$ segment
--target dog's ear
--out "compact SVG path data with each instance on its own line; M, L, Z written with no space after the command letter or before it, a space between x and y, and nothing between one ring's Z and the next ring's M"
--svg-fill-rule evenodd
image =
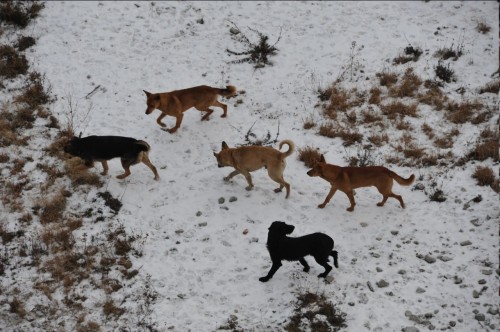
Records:
M228 149L229 148L226 142L224 140L222 143L222 149Z
M319 161L325 163L326 162L323 154L321 154L320 159Z
M147 97L148 97L152 94L151 93L144 90L143 90Z

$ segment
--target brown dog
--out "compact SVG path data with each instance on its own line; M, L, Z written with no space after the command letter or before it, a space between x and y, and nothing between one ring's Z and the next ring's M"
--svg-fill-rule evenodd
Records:
M330 200L337 190L343 191L349 198L351 205L347 210L351 212L354 210L355 202L353 194L353 190L357 188L364 187L375 186L383 196L383 200L376 205L382 207L390 196L398 200L403 208L405 207L402 197L392 193L393 179L401 185L408 186L412 184L415 178L413 174L406 180L394 172L382 166L360 167L342 167L335 165L327 164L322 154L320 160L307 174L312 177L318 176L331 183L331 188L324 202L317 207L324 208Z
M214 153L219 167L231 166L236 169L223 179L228 181L237 174L245 175L248 185L245 190L253 190L253 185L250 173L263 167L267 168L268 174L271 179L280 184L280 187L273 190L276 192L281 192L284 186L286 189L286 198L288 198L290 193L290 185L284 180L283 175L286 165L285 158L289 156L294 152L295 144L290 140L283 140L279 145L280 150L285 143L289 146L287 152L281 152L271 147L259 146L245 146L234 148L229 148L225 142L222 142L222 150L218 153Z
M203 112L207 112L202 118L202 120L207 120L213 111L209 106L216 106L223 109L223 113L221 117L227 117L227 105L219 102L217 99L218 95L228 97L233 96L236 92L235 86L228 86L224 89L215 88L204 85L185 89L161 93L151 93L143 90L147 97L147 109L145 113L149 114L158 108L162 113L157 119L157 123L162 127L167 127L161 120L168 115L176 117L176 123L174 127L167 130L173 134L181 125L183 117L183 112L193 107Z

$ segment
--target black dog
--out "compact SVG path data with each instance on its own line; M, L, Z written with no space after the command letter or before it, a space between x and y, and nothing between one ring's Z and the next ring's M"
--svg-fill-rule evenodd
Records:
M107 161L114 158L121 158L121 163L125 173L116 177L122 179L130 175L130 166L142 162L153 171L155 180L159 180L159 176L156 168L149 159L150 146L147 142L128 137L116 136L90 136L83 138L73 137L64 148L65 152L83 159L87 167L92 167L95 161L100 161L104 169L101 175L107 175L108 167Z
M332 269L328 262L330 254L334 260L334 266L338 269L338 256L337 251L333 250L334 242L332 238L323 233L316 233L294 238L285 236L292 233L295 227L280 221L275 221L270 225L268 234L267 247L271 257L272 262L272 266L266 277L258 278L262 282L266 282L273 277L275 273L281 266L281 260L294 261L299 261L304 267L303 271L308 272L310 268L304 258L305 256L310 255L314 257L317 263L321 265L325 268L325 272L318 275L318 277L325 278Z

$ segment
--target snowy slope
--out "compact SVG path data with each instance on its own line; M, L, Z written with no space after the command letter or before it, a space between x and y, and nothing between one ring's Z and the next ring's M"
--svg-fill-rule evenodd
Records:
M147 235L141 256L132 263L140 267L140 278L149 275L159 296L151 314L160 331L214 331L235 314L244 331L279 331L292 313L298 292L322 292L347 314L348 331L398 331L411 325L426 331L430 326L409 320L408 311L415 315L433 314L425 318L437 329L449 328L454 331L480 331L500 325L498 310L498 196L490 188L477 186L471 176L473 168L415 168L387 165L405 178L414 173L419 180L429 175L437 178L449 198L443 203L431 202L422 190L394 185L394 190L405 198L406 210L390 199L383 209L376 206L380 196L373 187L356 190L356 211L347 213L348 198L340 191L324 209L318 209L330 187L323 179L307 177L307 169L295 154L288 158L285 178L293 185L290 199L273 192L275 185L263 170L253 173L254 190L247 193L243 176L236 176L230 184L222 180L232 169L218 168L213 154L225 140L231 147L242 144L251 125L257 137L264 137L268 131L275 137L293 140L298 147L318 146L329 163L346 165L345 157L356 150L343 147L341 139L328 139L302 127L306 117L321 118L316 89L332 84L352 61L364 71L345 84L365 89L376 84L375 73L393 67L392 60L410 43L425 50L420 61L398 67L401 72L410 65L422 79L434 78L435 50L463 42L465 55L453 63L458 81L446 87L452 96L463 98L453 90L466 87L466 96L473 96L498 68L498 2L391 2L69 2L47 2L33 32L39 41L29 56L39 70L46 74L58 99L52 108L63 123L70 99L78 105L79 115L75 130L86 135L124 135L146 140L152 145L151 159L162 177L158 183L144 165L133 166L131 176L124 181L114 178L121 170L119 160L111 161L105 187L123 202L123 209L111 222L119 222L134 234ZM286 263L266 285L257 280L267 273L271 263L265 245L268 226L276 219L295 225L295 236L320 231L333 236L339 254L340 268L332 270L327 284L315 276L323 270L310 258L311 272L303 273L298 263ZM160 111L147 116L144 91L162 92L204 84L222 88L229 83L246 92L228 101L228 118L220 119L221 109L216 109L208 122L200 121L201 115L195 110L186 111L181 128L174 135L161 130L155 121ZM242 45L231 38L232 21L251 39L257 37L248 27L268 35L271 45L279 38L277 55L270 58L274 65L255 70L250 63L229 64L238 57L229 55L226 50L242 51ZM452 152L463 156L480 130L468 124ZM439 117L429 111L418 120L440 128ZM87 224L78 232L90 234L102 232L102 224ZM128 324L134 317L123 317L102 327L111 329ZM489 34L480 34L474 29L480 20L493 27ZM481 289L480 280L485 279L488 289L475 299L472 291ZM479 194L484 200L464 210L464 204ZM421 258L428 254L439 259L431 265ZM382 279L390 284L384 289L375 285ZM486 314L486 321L477 321L476 312ZM422 133L416 132L416 141L426 142ZM176 120L168 116L165 121L170 128ZM85 209L91 201L74 203ZM99 321L102 314L96 309L94 320ZM379 160L389 149L381 148ZM87 305L103 300L90 298ZM499 167L489 160L484 165ZM476 218L481 226L470 224ZM457 285L455 276L464 281Z

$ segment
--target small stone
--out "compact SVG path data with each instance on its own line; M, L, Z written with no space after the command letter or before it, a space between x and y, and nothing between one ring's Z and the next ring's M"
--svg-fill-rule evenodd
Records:
M374 252L370 253L372 257L376 258L380 258L380 254L376 253L372 253Z
M499 314L499 308L493 307L489 307L487 313L491 315L495 315Z
M455 327L456 326L456 322L454 321L450 321L449 324L451 327Z
M360 223L361 227L366 227L369 225L365 222L362 222Z
M197 211L196 216L198 216L198 217L202 215L202 212L201 211Z
M257 237L253 237L248 241L251 243L257 243L259 241Z
M202 222L198 224L199 227L203 227L207 226L207 222Z
M478 291L474 290L473 291L473 298L479 298L480 294Z
M424 258L424 259L427 263L431 264L436 262L436 258L430 255L426 255Z
M414 189L419 190L424 190L425 188L424 184L422 183L417 183L414 187Z
M220 204L223 204L225 201L226 200L222 197L221 196L218 200L219 205Z
M460 242L460 245L463 246L467 246L472 244L472 242L468 240Z
M426 290L420 287L419 286L416 290L417 293L422 294L420 293L425 293L426 291Z
M482 285L487 283L485 279L482 279L477 282Z
M485 275L491 275L492 274L492 270L481 270L481 273Z
M236 35L240 33L240 32L237 28L231 27L229 30L230 33L234 35Z
M407 274L406 273L406 270L402 269L398 271L398 274L403 275Z
M376 285L380 288L384 288L389 286L389 283L383 279L379 280L381 281L376 282Z
M244 235L248 234L249 230L248 229L244 229L243 232Z
M378 272L382 272L383 271L382 268L378 267L376 267L376 271Z
M370 291L374 292L373 286L371 284L369 280L367 283L367 285L370 290Z
M174 233L179 234L181 234L185 231L183 229L179 229L174 231L176 232Z
M405 327L400 331L405 332L417 332L421 331L417 328L412 326L408 327Z
M229 199L229 202L233 202L237 201L237 197L233 196L232 195Z
M397 230L393 230L392 229L391 234L395 236L396 234L397 236L399 232Z
M481 313L479 313L475 315L475 319L479 321L485 321L485 315Z
M437 257L442 261L445 262L452 260L452 258L447 256L445 256L441 255Z
M470 221L474 226L478 227L482 225L484 223L481 221L477 218L474 219Z
M350 306L354 306L356 304L353 302L348 302L349 307Z
M455 276L454 279L454 283L457 284L461 284L463 281L463 279L459 277Z

